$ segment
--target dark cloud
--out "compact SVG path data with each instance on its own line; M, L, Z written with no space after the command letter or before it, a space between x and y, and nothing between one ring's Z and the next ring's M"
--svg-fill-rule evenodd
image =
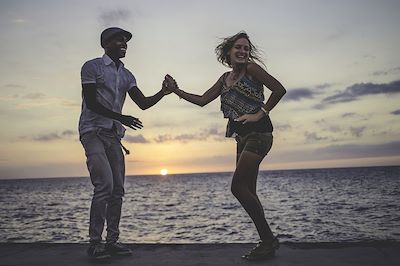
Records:
M66 130L62 132L61 135L62 136L68 137L69 136L73 136L77 134L77 132L72 130Z
M339 127L341 126L335 125L329 125L329 127L327 129L328 131L334 133L338 133L343 132L343 128Z
M23 96L20 97L26 99L30 99L34 100L37 99L41 99L45 98L45 94L41 93L29 93Z
M76 135L77 133L76 131L70 130L66 130L60 133L54 132L53 132L45 134L41 134L34 136L22 136L19 138L25 140L27 139L42 142L46 142L61 139L68 139L71 137Z
M205 129L200 131L200 132L193 134L182 134L174 136L168 134L162 135L157 136L154 140L155 142L159 143L175 141L179 142L186 143L190 141L204 141L211 137L215 140L220 141L224 139L225 133L225 132L220 131L216 128L213 128L209 129Z
M340 126L338 125L333 123L332 121L328 121L324 119L320 119L320 120L315 121L315 125L316 124L321 127L323 131L325 131L335 133L343 132L345 130Z
M277 124L279 125L275 125L274 128L278 130L285 131L291 130L292 128L292 126L288 124Z
M120 8L116 9L104 11L101 12L98 18L101 24L106 27L114 26L122 23L123 22L128 20L131 16L131 14L129 10Z
M9 89L24 89L25 87L25 86L18 84L6 84L1 87L3 87Z
M139 134L141 135L133 136L127 135L124 137L124 141L126 141L130 143L147 143L151 142L149 141L143 137L143 135Z
M292 162L305 161L326 160L349 159L354 159L376 157L383 157L400 156L400 141L395 141L379 144L352 144L352 143L337 145L331 145L320 148L308 150L292 150L287 152L285 151L274 150L270 157L270 162Z
M316 132L310 132L306 131L304 134L304 135L306 139L306 143L310 143L318 141L325 140L328 138L326 137L322 137L318 136Z
M391 113L391 114L396 115L400 115L400 109L396 110L392 112Z
M356 113L352 112L348 112L350 113L345 113L340 116L343 118L352 117L356 116Z
M314 123L320 127L322 132L339 133L340 135L336 134L335 136L340 138L342 136L352 136L358 138L362 137L364 133L367 128L366 126L354 126L360 123L357 119L357 121L352 123L351 126L347 126L347 123L343 124L341 120L336 122L336 123L328 120L328 121L324 119L319 119L321 120L316 120ZM361 117L361 115L354 113L348 113L347 117ZM308 136L310 141L313 140L317 141L322 139L317 138L313 138L312 134ZM307 132L305 134L307 140L307 134L310 134ZM337 141L336 137L333 141ZM340 116L343 117L343 115Z
M45 142L54 140L59 139L61 139L61 136L59 134L55 133L51 133L47 134L44 134L36 136L35 135L32 139L36 141L41 141Z
M360 97L368 95L385 94L393 94L400 93L400 80L399 80L384 84L366 83L358 83L346 88L345 91L336 94L325 98L320 105L316 106L316 108L322 108L327 105L332 104L349 102L357 100Z
M373 72L373 75L376 76L384 76L392 74L396 74L400 72L400 67L395 67L387 70L379 71L377 71Z
M358 138L361 137L363 133L366 128L367 127L363 126L361 127L350 127L350 131L352 135Z
M320 85L315 86L315 88L320 89L320 90L328 88L332 86L332 84L325 83Z
M285 95L283 99L283 100L288 101L299 101L303 99L310 99L314 98L315 93L313 90L306 88L299 88L297 89L289 89Z
M330 146L323 148L318 149L317 152L326 156L328 156L333 159L342 158L361 158L370 157L393 156L400 156L400 141L396 141L394 142L390 142L382 144L362 145L357 144L335 145Z

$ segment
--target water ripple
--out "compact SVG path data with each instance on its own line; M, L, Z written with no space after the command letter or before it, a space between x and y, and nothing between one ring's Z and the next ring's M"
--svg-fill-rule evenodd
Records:
M260 173L258 184L259 197L264 206L266 217L272 229L282 241L299 242L325 242L387 240L400 240L398 230L400 207L397 203L400 199L400 167L376 167L366 168L265 171ZM257 241L258 237L251 220L230 192L230 182L232 173L214 173L210 174L172 175L166 177L154 176L126 177L126 191L120 228L122 241L138 243L158 242L169 243L187 243L252 242ZM87 241L90 200L93 188L88 178L66 178L64 179L7 180L0 181L0 242L82 242Z

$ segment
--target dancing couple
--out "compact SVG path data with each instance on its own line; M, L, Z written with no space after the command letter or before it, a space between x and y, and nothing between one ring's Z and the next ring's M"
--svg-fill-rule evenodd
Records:
M100 43L105 52L103 56L87 61L81 69L82 100L82 110L79 122L80 140L85 150L87 166L94 189L90 210L89 236L90 244L87 251L89 256L96 259L104 259L116 255L131 255L132 251L125 245L118 243L122 201L124 194L125 167L123 150L129 155L129 151L120 143L125 131L124 125L136 131L144 126L138 118L121 114L126 94L143 110L152 107L166 95L173 93L187 101L203 107L220 96L223 117L228 119L226 137L235 138L237 143L236 168L232 178L231 191L246 211L254 223L261 241L249 252L241 257L247 260L257 260L272 256L279 247L279 242L266 221L263 207L256 193L256 184L260 164L271 148L273 140L273 127L268 113L276 106L286 91L279 81L266 72L259 64L263 65L256 48L251 42L248 35L244 32L225 38L215 49L218 61L231 69L227 72L222 74L215 84L202 95L192 94L180 88L173 77L166 75L160 91L153 96L145 97L138 87L134 76L119 59L126 56L127 43L132 37L131 32L113 26L104 30L100 37ZM264 96L264 86L272 92L266 102ZM105 222L107 232L104 246L101 241Z

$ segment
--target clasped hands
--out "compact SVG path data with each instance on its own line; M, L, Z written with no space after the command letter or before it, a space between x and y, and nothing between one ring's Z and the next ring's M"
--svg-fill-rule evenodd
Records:
M169 94L173 92L176 94L180 91L179 87L177 84L176 80L171 76L167 74L163 82L162 86L162 90L164 94L165 95ZM249 122L255 122L260 120L265 114L264 112L260 111L259 112L252 114L245 114L235 119L235 121L244 123L245 124Z
M168 74L167 74L164 79L164 80L162 84L162 90L164 94L165 95L169 94L173 92L176 93L179 89L177 83L173 77Z
M142 122L137 118L129 115L121 115L118 120L124 125L134 130L141 129L143 126ZM167 95L178 90L178 86L176 82L170 75L166 75L164 80L162 84L162 88L161 90L164 95Z
M180 90L175 79L171 76L167 74L164 79L162 86L161 92L165 95L171 94L173 92L179 96L178 93ZM130 127L131 129L136 130L136 128L141 129L143 126L141 121L137 118L128 115L122 115L120 119L120 122L126 126ZM265 115L264 112L261 111L254 114L245 114L235 119L235 121L244 123L245 124L249 122L255 122L259 120Z

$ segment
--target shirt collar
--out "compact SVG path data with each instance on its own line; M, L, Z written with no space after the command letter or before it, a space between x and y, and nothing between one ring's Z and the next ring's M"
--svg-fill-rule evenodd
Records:
M114 63L112 59L106 54L104 54L102 58L103 62L105 65L109 65L113 63ZM124 67L124 66L123 62L119 60L120 62L120 66L123 67Z

